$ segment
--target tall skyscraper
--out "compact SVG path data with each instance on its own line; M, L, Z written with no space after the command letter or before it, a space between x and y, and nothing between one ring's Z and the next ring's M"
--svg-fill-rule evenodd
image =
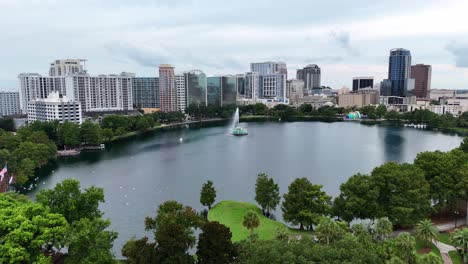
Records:
M414 89L414 79L411 79L411 54L409 50L399 48L397 49L393 49L390 51L389 62L389 67L388 78L391 82L391 96L399 96L403 97L408 96L412 94Z
M186 106L207 106L207 79L206 74L199 70L194 70L189 72L184 73L185 77L186 97L187 102Z
M159 93L159 79L156 77L135 77L133 81L133 103L134 107L139 108L159 108L160 104Z
M256 72L260 75L283 74L287 74L287 68L286 63L282 62L277 62L269 61L267 62L251 63L251 72Z
M368 88L373 88L374 82L374 81L373 77L354 77L353 79L353 83L352 90L354 91L358 91L359 89Z
M64 59L60 60L56 60L50 64L49 75L50 76L64 76L77 73L84 73L86 72L85 65L86 60L80 59Z
M316 88L321 86L321 69L315 64L310 64L308 65L302 69L297 70L297 74L296 76L298 80L303 80L304 82L304 89L311 89Z
M221 99L222 81L222 77L220 76L209 76L211 77L207 77L207 104L211 106L221 106Z
M259 94L260 86L259 77L260 79L259 73L255 72L246 72L244 76L244 98L249 100L253 100L254 101L259 98Z
M411 67L411 76L415 81L414 95L418 98L428 98L429 96L429 92L431 88L431 78L432 70L431 65L417 64L412 66Z
M177 111L177 96L175 84L175 79L174 66L167 64L161 64L159 67L159 79L160 101L160 108L162 112L170 112Z

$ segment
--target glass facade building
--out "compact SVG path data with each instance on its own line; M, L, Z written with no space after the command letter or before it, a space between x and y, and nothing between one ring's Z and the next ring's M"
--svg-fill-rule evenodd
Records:
M217 76L213 77L208 77L207 80L207 104L213 106L221 106L221 94L222 78Z
M389 64L389 73L388 78L391 82L391 96L407 96L411 95L414 89L414 79L411 79L411 54L409 50L398 48L400 49L394 49L390 51Z
M195 70L190 72L184 73L185 77L186 96L187 106L193 106L191 105L200 106L207 106L207 79L206 74L199 70Z
M159 91L159 78L155 77L135 77L133 84L133 104L135 108L160 108Z
M237 96L236 76L224 76L220 78L222 78L221 95L221 105L223 106L231 104L236 104Z

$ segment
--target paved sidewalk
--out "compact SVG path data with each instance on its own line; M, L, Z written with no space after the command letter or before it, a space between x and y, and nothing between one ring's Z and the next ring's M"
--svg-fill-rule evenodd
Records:
M448 253L448 252L456 250L456 248L450 245L445 244L439 241L433 240L434 245L438 248L440 252L444 262L444 264L453 264L453 263Z

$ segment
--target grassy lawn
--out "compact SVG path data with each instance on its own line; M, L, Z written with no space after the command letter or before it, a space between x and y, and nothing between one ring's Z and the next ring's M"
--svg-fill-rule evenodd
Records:
M256 212L260 220L260 226L254 230L259 237L260 239L267 240L275 238L278 228L283 228L291 235L305 235L310 234L310 232L287 228L283 223L281 223L270 219L262 215L261 209L255 205L250 203L235 201L222 201L214 206L209 212L208 217L209 221L217 221L226 226L229 227L233 235L232 240L235 241L240 241L249 237L249 230L242 225L244 215L250 210Z
M420 255L419 250L422 249L424 246L424 242L418 239L416 239L416 250ZM431 252L439 256L441 256L439 249L433 244L431 242Z
M453 263L456 264L462 264L463 262L462 263L462 258L458 253L457 251L450 251L449 254L450 258L451 258Z
M447 233L443 232L445 233L439 233L438 235L439 241L440 241L445 244L450 245L452 245L450 240L451 236L451 234Z

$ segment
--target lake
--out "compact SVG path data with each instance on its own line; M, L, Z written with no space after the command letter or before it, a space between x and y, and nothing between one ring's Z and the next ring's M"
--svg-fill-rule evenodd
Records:
M39 189L52 188L65 178L77 178L84 188L94 185L104 189L106 201L101 208L112 222L112 229L120 233L114 247L117 257L121 256L120 250L125 241L134 236L152 235L144 232L144 217L149 216L154 217L159 204L167 200L175 200L198 209L204 209L199 202L200 186L209 179L213 181L217 191L217 201L229 199L254 202L255 179L258 173L266 172L279 184L281 193L286 192L288 185L297 177L308 177L312 183L324 185L324 190L330 195L335 196L339 194L339 185L355 173L368 173L375 167L387 161L412 162L418 152L438 150L446 151L459 146L463 137L437 132L387 126L371 126L347 122L324 123L320 122L295 122L289 123L261 122L248 124L249 136L237 137L229 135L228 125L203 125L207 127L190 127L150 133L108 144L105 151L83 153L78 157L61 159L54 165L42 171L36 188L28 194L32 198ZM281 211L278 206L275 216L281 221Z

